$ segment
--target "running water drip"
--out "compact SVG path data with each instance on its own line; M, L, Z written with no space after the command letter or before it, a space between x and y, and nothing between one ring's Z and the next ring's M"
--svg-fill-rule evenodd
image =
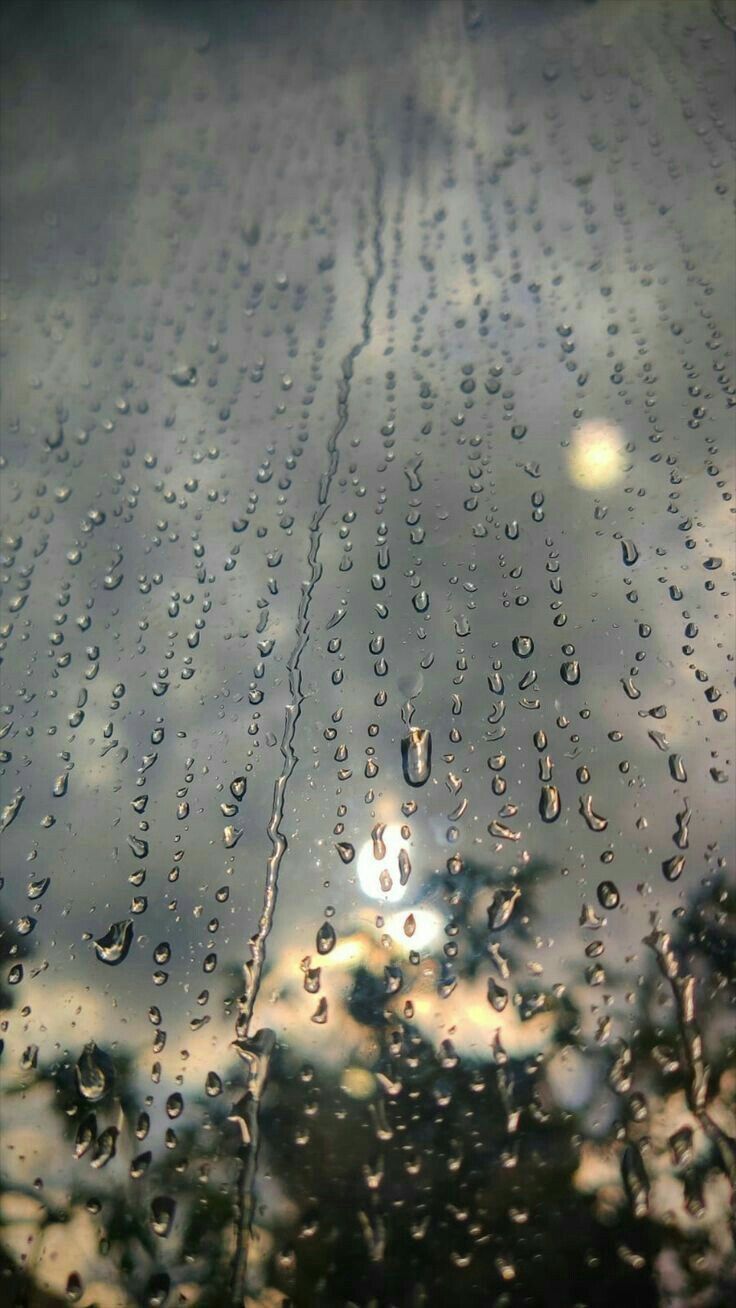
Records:
M717 1161L730 1183L732 1207L736 1193L736 1140L723 1129L708 1110L708 1088L709 1068L704 1058L703 1043L697 1021L695 996L696 980L694 975L681 972L679 960L673 951L670 936L655 926L644 941L655 953L661 972L670 985L676 1009L685 1074L685 1090L688 1106L713 1144Z
M309 527L308 578L303 584L297 616L295 641L287 661L289 700L285 708L284 725L280 746L283 767L275 782L272 808L267 830L272 849L267 861L263 905L257 929L250 942L252 959L244 966L245 988L239 1004L234 1047L248 1068L248 1084L244 1097L237 1106L233 1117L241 1124L245 1154L239 1187L239 1225L232 1277L234 1301L243 1302L253 1210L254 1187L259 1141L259 1101L267 1078L274 1037L270 1031L260 1031L252 1038L250 1029L266 956L266 942L273 924L281 863L288 845L282 826L287 785L299 758L293 745L303 702L301 659L309 638L309 614L314 593L323 571L319 558L322 524L339 461L339 438L349 419L349 404L354 363L371 339L374 292L385 271L382 238L385 221L383 207L384 169L375 144L370 150L374 173L373 198L373 271L367 276L359 340L343 358L337 386L337 418L326 443L327 467L320 477L317 504Z

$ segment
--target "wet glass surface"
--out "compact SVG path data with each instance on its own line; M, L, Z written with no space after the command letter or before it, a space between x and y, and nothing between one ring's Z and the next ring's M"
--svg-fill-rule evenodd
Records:
M734 1072L733 537L733 27L732 0L465 3L134 4L9 4L3 16L2 600L3 1054L0 1234L4 1301L16 1306L309 1305L723 1305L733 1292Z

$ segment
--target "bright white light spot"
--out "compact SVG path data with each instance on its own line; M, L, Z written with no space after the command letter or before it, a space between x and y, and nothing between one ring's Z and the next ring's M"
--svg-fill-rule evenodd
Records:
M407 892L408 884L402 887L399 877L398 856L400 849L406 845L401 838L399 825L393 824L386 827L383 838L386 849L385 858L375 859L372 841L365 842L357 854L357 877L361 888L366 895L373 899L388 903L399 902Z
M572 477L577 484L588 489L596 489L611 485L623 474L624 441L621 431L614 423L599 418L584 423L573 436L569 460Z

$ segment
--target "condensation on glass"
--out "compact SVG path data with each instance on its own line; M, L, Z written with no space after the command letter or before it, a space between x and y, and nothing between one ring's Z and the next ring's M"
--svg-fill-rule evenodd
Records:
M3 17L2 601L3 1057L0 1229L2 1299L15 1308L257 1305L263 1308L666 1304L718 1308L735 1288L731 1207L735 1170L733 787L734 6L731 0L417 3L9 4Z

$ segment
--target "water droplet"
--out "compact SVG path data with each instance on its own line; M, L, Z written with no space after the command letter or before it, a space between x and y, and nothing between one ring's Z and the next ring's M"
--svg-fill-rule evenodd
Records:
M85 1047L75 1067L76 1079L80 1094L89 1102L98 1102L109 1092L113 1079L113 1066L109 1058L99 1050L94 1042L90 1042Z
M531 637L523 635L516 635L512 641L512 647L514 652L518 657L525 658L530 657L534 650L534 643Z
M608 819L598 815L594 812L592 805L593 801L592 795L587 794L580 797L579 805L581 813L585 819L588 826L593 832L602 832L608 827Z
M125 919L112 924L104 935L94 941L94 946L99 960L109 965L114 966L124 961L129 951L134 935L133 923L131 919Z
M0 831L5 831L16 818L25 798L22 792L18 792L14 797L2 810L0 814Z
M678 880L684 869L686 862L685 856L681 854L679 855L674 855L662 863L662 869L664 877L671 882Z
M174 1199L168 1196L156 1196L151 1201L151 1212L150 1223L153 1233L160 1238L168 1238L174 1221L176 1209L176 1203Z
M336 934L334 929L330 922L325 921L318 930L316 937L316 946L317 950L320 955L326 955L330 953L334 947L336 942Z
M544 822L553 822L559 817L561 806L558 788L553 784L546 784L542 786L540 801L540 813Z
M687 772L682 757L677 754L671 754L669 758L669 764L671 775L675 781L683 783L687 781Z
M560 673L563 681L569 685L575 685L579 683L581 674L578 660L568 660L563 662L560 668Z
M410 728L409 735L402 742L402 760L405 779L411 786L419 786L425 784L430 775L431 767L431 735L429 730L421 728Z
M487 911L488 915L489 928L494 931L500 931L508 925L521 892L517 886L510 889L498 889L494 891L492 899Z
M191 365L180 364L170 373L170 377L174 384L180 387L186 387L195 385L197 380L197 371L195 367Z
M620 894L617 887L614 882L607 880L599 884L597 890L597 894L599 902L604 909L611 910L617 908L620 902Z

